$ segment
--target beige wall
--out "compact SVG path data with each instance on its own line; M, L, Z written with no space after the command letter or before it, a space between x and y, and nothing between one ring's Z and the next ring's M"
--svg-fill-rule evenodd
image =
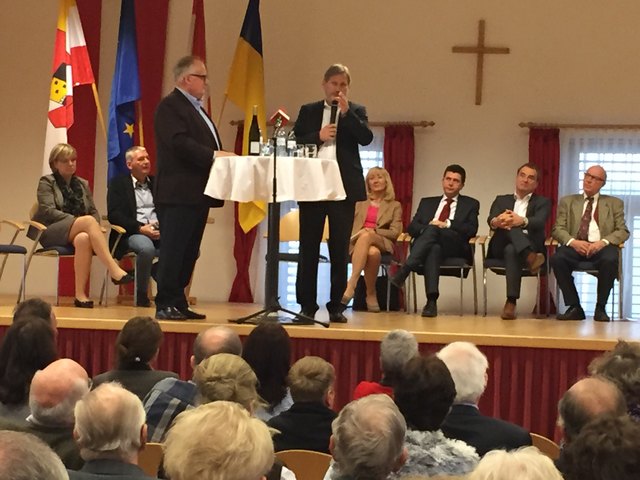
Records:
M444 166L455 161L467 167L468 177L465 193L481 201L480 233L487 233L485 221L493 196L512 190L515 167L527 160L527 131L517 127L519 121L637 123L640 100L636 85L640 72L638 57L640 2L629 0L603 2L595 0L541 0L536 2L487 0L446 1L422 0L328 0L324 1L264 0L261 7L268 112L283 105L294 117L301 103L320 98L320 80L325 67L338 60L350 66L353 77L351 98L367 106L371 120L434 120L435 128L416 130L415 198L439 193L439 180ZM24 0L7 4L0 19L0 65L4 74L0 91L3 174L0 178L1 217L24 218L26 207L33 201L36 182L40 172L56 6L55 0ZM193 290L201 299L225 301L236 269L232 257L232 207L214 211L216 224L208 228ZM246 6L244 1L206 1L209 61L214 110L220 108L226 77ZM511 55L489 56L485 62L483 106L474 105L475 57L451 53L451 46L476 43L478 19L487 20L487 44L511 47ZM120 1L104 0L100 92L103 109L107 109ZM185 50L192 0L171 0L165 90L172 88L168 68ZM32 270L30 294L53 292L52 267L41 260ZM104 144L99 140L96 174L96 200L104 212ZM235 134L227 122L240 116L239 109L227 104L220 130L228 147ZM491 280L494 311L504 300L503 279ZM12 265L0 287L0 293L11 292L18 266ZM453 307L456 284L446 283L452 292L441 299L442 310ZM256 253L254 265L262 264L262 254Z

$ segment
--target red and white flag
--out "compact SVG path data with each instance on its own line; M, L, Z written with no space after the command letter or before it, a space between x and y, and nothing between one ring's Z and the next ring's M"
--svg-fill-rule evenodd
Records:
M78 85L91 84L95 82L90 62L85 39L77 7L75 0L59 0L59 10L55 42L47 125L44 151L43 174L51 173L48 162L50 150L58 143L67 143L67 131L74 123L73 104L73 87Z

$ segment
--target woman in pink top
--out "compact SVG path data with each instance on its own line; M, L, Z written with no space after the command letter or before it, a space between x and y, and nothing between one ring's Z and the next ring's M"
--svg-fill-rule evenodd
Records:
M391 253L395 242L402 231L402 211L400 203L395 200L395 195L389 174L384 168L375 167L370 169L366 177L366 185L368 196L367 200L356 203L350 248L352 264L352 274L348 281L342 300L342 304L347 304L353 298L357 282L363 271L366 285L366 301L368 312L379 312L375 286L382 253Z

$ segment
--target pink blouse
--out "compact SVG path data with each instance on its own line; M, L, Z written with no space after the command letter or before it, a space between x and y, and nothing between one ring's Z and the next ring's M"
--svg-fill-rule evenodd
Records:
M362 228L375 228L377 224L377 219L379 207L371 203L368 208L365 220Z

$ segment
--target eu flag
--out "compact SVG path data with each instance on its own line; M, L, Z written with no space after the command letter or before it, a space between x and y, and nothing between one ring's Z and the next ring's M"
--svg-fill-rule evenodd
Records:
M135 102L141 98L138 68L134 0L122 0L117 52L109 108L108 143L108 180L121 174L129 173L125 160L125 151L133 145L136 121L135 114Z

